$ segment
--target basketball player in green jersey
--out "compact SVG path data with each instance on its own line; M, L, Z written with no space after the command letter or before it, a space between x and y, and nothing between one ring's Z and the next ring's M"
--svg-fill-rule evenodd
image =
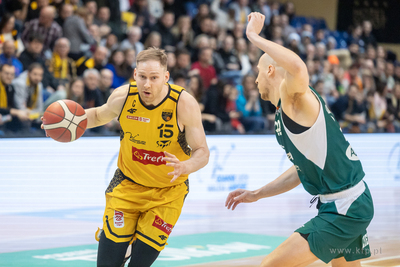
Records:
M318 215L302 226L263 260L261 266L285 267L296 266L306 266L319 259L326 263L331 262L333 267L346 266L361 266L360 259L370 256L366 229L373 217L373 203L368 187L363 180L364 174L360 161L341 131L340 127L322 99L308 84L309 80L306 65L295 53L277 44L262 38L259 34L263 27L265 17L259 13L251 13L248 18L249 21L246 32L248 39L266 53L260 59L258 64L259 74L256 81L262 98L269 101L276 106L275 126L276 138L286 153L293 166L270 183L255 191L239 189L232 192L227 196L226 207L234 209L240 203L248 203L283 193L292 189L301 183L310 194L319 196Z

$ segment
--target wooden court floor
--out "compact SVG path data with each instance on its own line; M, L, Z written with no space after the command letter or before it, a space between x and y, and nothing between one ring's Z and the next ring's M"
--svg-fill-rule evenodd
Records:
M236 233L242 233L288 237L300 226L316 215L317 211L314 206L309 208L310 197L306 192L281 195L249 204L240 204L236 211L227 210L224 206L224 199L218 200L199 200L187 200L184 206L180 220L174 229L173 234L178 236L182 235L199 234L226 231ZM18 251L22 251L62 247L96 243L93 238L95 229L100 226L102 213L101 209L94 217L99 217L98 221L65 220L61 218L48 218L32 215L27 216L5 215L0 215L0 253ZM373 256L363 261L363 266L400 267L400 187L379 187L371 189L375 207L375 216L368 229L369 241ZM223 267L248 267L259 266L264 256L221 261L195 265L189 265L200 267L210 266ZM310 265L311 267L330 266L319 261Z

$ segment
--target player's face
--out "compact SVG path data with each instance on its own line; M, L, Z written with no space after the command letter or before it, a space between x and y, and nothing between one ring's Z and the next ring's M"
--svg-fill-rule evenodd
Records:
M266 72L265 68L260 64L259 63L258 68L259 72L257 78L255 82L256 84L262 99L267 101L271 99L269 97L269 89Z
M165 96L162 92L165 84L169 79L169 73L159 62L154 60L149 60L151 61L140 62L134 71L134 78L137 82L137 86L140 98L147 105L156 105L160 103Z

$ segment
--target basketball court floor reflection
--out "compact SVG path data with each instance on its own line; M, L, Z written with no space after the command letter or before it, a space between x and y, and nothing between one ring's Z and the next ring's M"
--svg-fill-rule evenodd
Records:
M201 267L205 266L248 267L258 266L265 255L280 243L301 225L316 215L315 205L309 208L310 196L306 192L283 195L249 204L240 204L235 211L227 210L224 206L224 200L206 200L200 201L187 199L180 218L169 239L167 247L153 266L157 267L194 266ZM0 216L0 266L6 267L11 266L95 266L97 243L94 239L94 234L101 221L104 207L95 207L79 210L64 210L36 213L25 213ZM387 188L371 188L375 206L375 216L368 229L368 234L372 257L362 261L363 266L400 266L400 187ZM330 266L318 261L309 266L315 267Z

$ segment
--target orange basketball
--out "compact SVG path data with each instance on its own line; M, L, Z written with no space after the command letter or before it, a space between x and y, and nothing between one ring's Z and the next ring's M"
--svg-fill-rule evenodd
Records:
M60 100L53 103L48 107L44 113L43 118L43 122L44 128L47 134L48 135L55 140L61 142L71 142L77 139L82 136L86 129L87 125L87 116L85 111L82 106L75 102L71 100Z

